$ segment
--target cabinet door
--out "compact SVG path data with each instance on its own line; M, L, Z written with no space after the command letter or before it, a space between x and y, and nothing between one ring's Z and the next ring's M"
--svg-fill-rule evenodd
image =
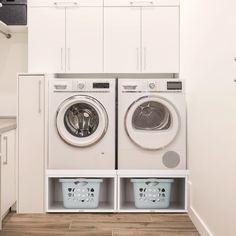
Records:
M46 6L66 7L83 6L103 6L103 0L72 0L74 1L68 0L32 0L28 0L28 6L44 7Z
M147 0L142 1L138 0L104 0L104 6L133 6L131 7L143 6L147 7L152 6L175 6L180 4L180 0ZM33 0L35 1L37 0Z
M103 71L103 8L99 7L82 7L78 8L70 8L66 9L66 32L67 54L67 72L94 73Z
M143 72L150 73L179 73L179 7L151 7L149 8L142 8L142 48L143 58L142 56L143 64Z
M1 218L15 202L16 200L16 181L15 176L16 178L15 165L16 162L15 157L15 130L12 130L1 135L1 189L0 194L1 192Z
M35 8L31 7L33 8L29 8L28 27L28 71L37 73L40 72L61 72L65 71L65 8L49 7L41 7Z
M18 212L21 213L37 213L44 212L44 161L44 88L44 77L36 76L25 76L19 77L18 86L18 147L19 169L19 181Z
M141 8L137 7L105 7L104 10L104 68L105 72L122 73L135 73L140 71L140 61L141 57L140 46L140 26Z

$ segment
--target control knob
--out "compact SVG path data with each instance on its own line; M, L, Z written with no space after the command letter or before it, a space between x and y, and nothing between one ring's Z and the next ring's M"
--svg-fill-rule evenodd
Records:
M78 83L78 89L84 89L85 85L84 83Z
M155 83L150 83L149 86L150 89L154 89L156 87Z

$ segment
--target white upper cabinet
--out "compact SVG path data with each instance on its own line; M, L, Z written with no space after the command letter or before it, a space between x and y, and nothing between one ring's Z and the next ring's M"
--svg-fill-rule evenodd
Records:
M52 6L57 7L66 7L83 6L103 6L103 0L28 0L28 6L44 7Z
M59 1L43 0L44 4L31 0L31 4L35 3L38 6L28 7L29 16L28 39L29 50L28 65L28 71L36 73L40 72L53 73L62 72L87 73L179 73L179 1L175 0L132 1L122 0L105 0L103 8L103 2L98 0L84 1Z
M151 8L143 8L142 11L142 60L142 72L155 73L155 72L162 73L179 73L179 7L153 7Z
M103 71L103 8L99 7L83 7L79 8L66 8L66 41L67 67L66 71L69 72L94 73Z
M104 7L104 72L131 73L135 73L139 72L146 73L179 73L179 7Z
M53 7L29 7L28 50L29 50L28 65L28 72L33 73L44 72L49 73L72 72L84 73L85 72L103 72L103 7L80 7L76 6L72 7Z
M129 6L133 7L138 6L173 6L179 6L180 2L180 0L140 0L142 1L138 0L104 0L104 6Z
M108 72L119 73L129 73L136 72L136 73L140 71L140 59L141 61L140 46L141 41L140 34L140 19L141 9L137 8L125 7L126 8L118 7L110 7L104 9L104 71L110 73Z
M65 10L61 8L29 8L28 27L29 27L28 34L28 71L36 73L49 72L61 72L65 71Z

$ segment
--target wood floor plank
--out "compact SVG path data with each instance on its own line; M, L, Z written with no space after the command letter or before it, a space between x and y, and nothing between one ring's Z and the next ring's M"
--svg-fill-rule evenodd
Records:
M151 220L153 222L168 222L166 221L171 222L191 222L191 221L187 214L159 214L161 215L157 214L150 214Z
M14 214L10 213L4 220L3 225L3 231L0 232L0 236L56 236L103 236L179 236L200 236L187 214L32 214Z
M189 225L189 223L176 224L175 222L171 222L151 223L140 223L142 222L137 223L131 222L121 223L117 222L109 223L97 223L97 224L86 222L85 223L79 222L72 222L70 229L70 230L87 229L85 228L92 229L98 229L96 230L103 229L121 229L123 228L136 230L137 229L158 229L165 230L163 229L176 230L180 230L191 231L194 229L192 225Z
M23 232L17 231L4 231L0 232L0 236L48 236L46 235L51 236L112 236L112 231L99 231L89 230L76 232L64 231L59 232L51 231L32 231L28 230L30 231L21 231Z
M70 221L89 222L112 222L116 221L123 222L151 222L152 220L151 215L149 214L97 214L86 214L82 213L84 214L37 214L33 215L33 219L38 221L39 222L43 222L47 221L48 222L52 221L53 222L56 220ZM8 217L8 221L13 222L29 221L32 219L32 215L26 214L17 214L19 215L14 215L14 217Z
M113 236L200 236L199 233L195 232L186 232L182 231L178 232L158 232L154 230L150 231L144 230L140 230L133 232L135 231L125 230L116 230L114 231L113 232Z

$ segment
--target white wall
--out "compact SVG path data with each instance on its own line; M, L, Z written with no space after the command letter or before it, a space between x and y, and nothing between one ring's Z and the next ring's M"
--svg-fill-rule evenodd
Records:
M181 53L181 76L187 79L188 126L188 143L190 178L192 184L191 191L190 215L203 235L228 236L236 236L236 189L236 85L233 81L236 77L236 62L233 60L236 55L236 0L182 0L182 35L181 44L182 48Z
M14 33L11 39L8 39L0 33L0 116L16 116L16 109L17 99L16 95L17 91L17 72L27 72L27 33Z

